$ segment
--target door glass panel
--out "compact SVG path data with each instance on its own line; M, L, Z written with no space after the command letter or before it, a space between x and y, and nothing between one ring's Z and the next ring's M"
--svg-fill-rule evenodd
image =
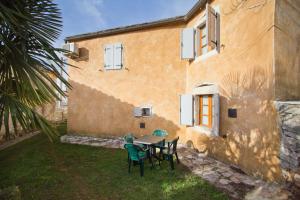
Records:
M206 37L203 37L201 40L202 47L203 45L204 47L207 43L207 41Z
M208 116L202 116L202 124L204 125L208 125Z
M208 105L208 96L203 96L203 102L202 100L203 105Z
M208 115L208 106L205 106L204 104L203 109L203 115Z

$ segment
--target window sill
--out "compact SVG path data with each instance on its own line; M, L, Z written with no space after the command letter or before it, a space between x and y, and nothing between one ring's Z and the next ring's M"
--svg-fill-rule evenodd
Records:
M115 71L122 70L122 68L116 69L118 68L104 68L104 71Z
M203 55L196 57L197 58L193 61L196 63L203 61L204 61L210 57L214 56L215 55L219 54L219 52L215 49L211 51L210 51L207 53Z
M213 133L212 129L207 127L201 126L196 126L192 127L194 131L204 134L208 136L215 136Z

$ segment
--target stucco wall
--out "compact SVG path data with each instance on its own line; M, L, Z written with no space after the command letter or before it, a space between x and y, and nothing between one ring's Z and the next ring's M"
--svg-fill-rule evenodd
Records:
M275 94L277 100L300 100L300 21L299 23L300 15L300 0L276 0L275 21L275 77L276 75L275 84Z
M172 25L161 28L156 28L124 34L81 41L76 42L85 55L76 61L70 60L71 63L79 67L78 69L74 68L70 68L70 81L73 87L69 94L68 121L68 131L72 133L83 134L117 136L123 136L125 133L132 132L136 135L148 134L158 128L166 129L173 135L177 134L180 129L178 124L179 114L179 94L184 93L185 87L185 78L186 70L183 63L180 59L180 29L181 25ZM113 70L105 71L103 65L104 45L118 42L122 42L124 49L124 66L122 70ZM152 105L154 116L147 118L135 118L133 115L133 108L143 105ZM141 129L139 125L140 122L145 122L147 128Z
M221 46L220 53L202 61L181 61L180 56L180 32L183 27L193 27L195 23L203 13L201 11L187 23L154 28L87 40L75 41L81 49L81 58L76 60L70 60L71 64L78 66L78 68L70 68L70 79L73 89L69 92L68 117L68 133L85 134L99 136L122 136L128 132L132 132L137 136L151 133L156 128L166 129L172 137L176 135L180 135L180 142L192 144L196 148L207 152L211 155L225 162L236 164L248 173L263 177L270 180L280 180L281 175L278 158L279 144L279 134L276 119L276 113L273 103L275 98L274 59L274 20L275 0L261 1L257 0L241 1L241 5L234 6L231 1L217 0L212 3L220 7L221 17ZM179 94L191 93L195 86L203 82L210 82L219 85L221 98L220 137L208 137L192 128L179 125ZM122 42L124 46L124 65L125 69L113 71L104 71L103 66L103 45L116 42ZM133 118L133 107L148 104L153 106L154 115L149 118ZM236 108L238 117L234 119L227 116L227 108ZM146 129L139 129L139 122L146 122Z
M183 140L192 142L194 146L225 162L236 164L248 173L254 174L271 180L278 179L280 175L279 161L277 157L279 148L279 135L276 123L276 112L273 103L274 96L273 73L273 46L274 30L273 26L274 18L274 1L245 1L236 7L228 1L214 1L213 5L220 7L220 18L221 28L220 37L221 44L220 53L205 60L197 62L194 61L187 65L187 85L186 92L191 92L195 86L205 82L209 82L218 85L220 92L220 133L221 137L207 137L197 131L192 127L188 128ZM228 108L237 108L237 118L228 118ZM201 13L188 24L188 26L194 26L195 22L201 17Z

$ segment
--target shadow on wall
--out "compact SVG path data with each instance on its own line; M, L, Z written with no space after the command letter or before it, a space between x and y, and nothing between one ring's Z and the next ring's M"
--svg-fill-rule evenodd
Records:
M89 50L87 48L83 47L79 48L79 57L75 59L74 60L78 62L79 61L88 61L89 59Z
M273 96L271 87L270 72L261 69L262 67L258 66L244 73L238 72L232 72L225 75L221 83L221 110L220 129L221 137L207 138L204 142L209 154L223 161L233 163L237 165L246 172L272 180L279 178L281 173L278 159L280 138L276 121L276 112L272 100ZM227 116L228 108L237 108L237 118L230 118Z
M96 136L111 137L122 136L130 132L137 136L140 136L152 133L153 130L158 129L166 129L171 137L176 136L179 129L179 127L171 121L159 116L155 113L150 117L146 117L140 118L134 117L133 112L135 105L128 103L95 89L71 80L70 82L73 88L69 95L68 114L68 133L85 134ZM140 123L145 123L145 128L140 128Z

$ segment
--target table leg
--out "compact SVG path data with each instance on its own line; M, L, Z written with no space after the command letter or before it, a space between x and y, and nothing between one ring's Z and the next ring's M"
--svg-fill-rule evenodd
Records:
M147 155L149 159L149 161L151 164L151 169L155 168L154 167L153 161L152 160L151 149L150 147L148 152L147 150Z

